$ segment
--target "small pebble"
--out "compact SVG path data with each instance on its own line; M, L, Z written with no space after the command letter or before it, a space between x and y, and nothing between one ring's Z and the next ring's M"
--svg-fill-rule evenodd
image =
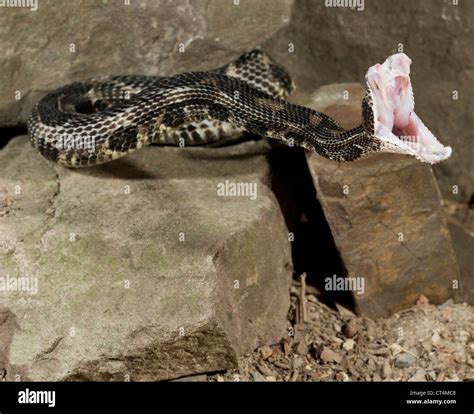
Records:
M395 367L400 368L407 368L411 366L416 362L417 358L416 356L409 352L404 352L406 353L402 353L398 354L395 360Z
M353 318L343 326L342 331L345 337L347 338L351 338L355 336L359 331L361 327L361 323L359 318Z
M339 345L343 344L344 340L335 336L334 336L330 338L331 342L337 345L337 346L341 346Z
M430 380L435 381L436 379L436 373L434 371L430 371L426 374L427 376Z
M324 347L320 355L321 360L325 362L334 362L338 363L342 361L342 356L338 353L334 351L327 347Z
M296 347L295 352L300 355L307 355L309 350L309 348L305 340L303 339L298 343Z
M421 294L418 299L416 303L416 305L420 306L427 305L429 304L429 300L425 295Z
M269 358L273 353L272 349L268 346L264 346L260 348L259 347L259 351L262 358L263 359L265 360Z
M438 345L441 339L440 334L439 336L438 332L436 332L432 335L431 339L431 343L436 346L437 345Z
M462 351L457 351L453 353L454 360L455 362L460 363L465 363L466 361L466 357L464 352Z
M352 350L354 348L355 342L353 339L347 339L342 346L346 351Z
M459 341L462 343L467 343L469 339L470 336L468 332L464 330L461 330L459 333Z
M260 372L256 371L252 371L251 375L254 382L265 382L266 380L265 378Z
M426 371L423 369L418 369L414 375L410 378L409 377L408 381L413 382L417 382L426 381Z
M389 348L393 356L394 356L400 353L403 349L399 344L395 343L392 343Z
M349 380L349 376L344 372L339 372L338 374L337 372L336 379L339 381L348 382Z
M376 374L373 374L372 379L372 381L379 382L380 382L382 378L380 376L378 373L374 373Z
M301 369L305 364L305 362L303 358L298 356L296 356L293 361L293 369L296 370Z
M423 341L421 344L422 348L427 352L429 353L432 352L433 348L432 343L429 341Z
M277 373L266 365L262 364L257 364L257 368L263 375L268 376L273 376L278 375Z
M317 297L311 294L307 294L309 295L306 295L306 299L310 302L318 304L319 302L317 298L315 298Z

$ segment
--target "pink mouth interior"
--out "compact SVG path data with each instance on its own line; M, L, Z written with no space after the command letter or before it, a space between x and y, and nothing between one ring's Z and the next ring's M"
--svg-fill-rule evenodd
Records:
M375 128L375 136L382 141L382 147L384 151L413 155L422 161L433 164L448 158L451 154L451 148L442 145L424 124L414 111L414 101L409 74L411 61L404 53L399 53L389 57L383 64L377 64L368 69L367 76L367 82L372 94L374 108Z

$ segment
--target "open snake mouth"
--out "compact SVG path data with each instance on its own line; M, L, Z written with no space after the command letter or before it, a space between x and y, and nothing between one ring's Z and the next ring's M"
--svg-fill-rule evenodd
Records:
M449 158L452 152L451 147L443 146L429 130L414 111L414 98L409 75L411 60L403 52L389 56L383 64L377 64L369 68L366 77L367 84L372 100L372 106L374 126L374 136L381 141L381 150L385 152L391 152L412 155L421 161L433 164Z

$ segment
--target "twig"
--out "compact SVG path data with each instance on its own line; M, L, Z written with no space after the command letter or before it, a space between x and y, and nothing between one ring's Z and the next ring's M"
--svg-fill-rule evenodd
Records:
M301 319L303 323L307 322L306 298L306 273L302 273L300 277L301 284L300 297L300 301Z

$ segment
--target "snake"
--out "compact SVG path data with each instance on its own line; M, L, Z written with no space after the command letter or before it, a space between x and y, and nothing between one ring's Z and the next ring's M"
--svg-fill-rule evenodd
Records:
M362 115L361 125L346 130L331 117L314 109L292 103L288 100L295 87L287 71L260 48L245 53L233 61L215 70L182 73L171 76L118 75L97 77L68 84L48 93L35 105L27 122L30 141L44 158L68 167L89 167L115 160L150 144L173 145L183 147L216 143L243 132L278 140L290 146L299 146L328 159L340 162L355 161L368 155L386 152L410 155L421 161L434 164L451 156L451 148L443 146L428 129L414 111L414 101L409 72L411 60L403 52L388 57L384 63L371 66L366 74L366 93L361 103Z

